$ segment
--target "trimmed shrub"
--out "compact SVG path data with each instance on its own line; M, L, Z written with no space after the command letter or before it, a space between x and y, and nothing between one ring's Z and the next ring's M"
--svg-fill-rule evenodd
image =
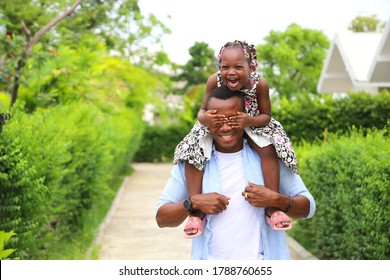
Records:
M184 123L166 127L150 126L146 128L139 149L136 154L134 160L138 162L169 162L173 160L174 150L177 145L189 132L192 127L188 124Z
M375 260L390 259L390 249L389 245L390 235L388 228L390 221L390 143L388 137L389 131L386 127L383 131L368 131L364 132L353 129L349 135L339 136L331 135L328 142L321 145L304 145L296 150L299 157L301 176L316 200L317 210L313 219L307 220L299 220L297 225L291 233L303 245L322 259L343 259L354 260L371 259Z
M348 94L347 96L338 98L328 95L315 96L306 94L298 97L294 100L282 99L273 106L273 117L282 124L294 145L299 145L305 141L310 142L322 141L324 138L324 130L331 133L346 132L353 126L358 128L367 129L375 128L380 129L384 128L390 118L390 94L384 91L376 95L372 95L362 92Z
M18 234L10 240L10 245L17 250L14 254L23 259L47 259L45 250L58 240L71 239L82 229L88 212L108 196L113 196L116 190L112 190L107 183L113 176L128 168L141 139L143 128L139 115L125 109L115 114L106 114L94 105L79 102L44 110L39 110L30 115L17 108L12 112L12 118L7 123L0 138L0 230L13 231Z

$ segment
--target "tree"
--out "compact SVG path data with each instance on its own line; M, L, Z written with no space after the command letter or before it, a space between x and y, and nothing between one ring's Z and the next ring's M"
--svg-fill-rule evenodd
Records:
M24 32L24 41L23 46L14 45L13 43L7 44L15 49L20 49L20 53L8 52L2 55L2 61L8 58L6 57L12 58L16 57L14 64L15 69L12 69L13 74L13 82L11 92L11 106L15 103L17 98L21 75L24 67L27 61L31 56L35 45L40 39L56 25L65 18L71 15L80 4L82 0L76 0L71 7L66 10L40 28L32 31L25 20L27 18L32 19L28 13L32 11L25 9L17 10L22 7L21 5L21 1L13 1L12 3L9 1L3 3L3 16L5 11L10 12L8 15L8 19L14 18L15 20L14 24L10 24L6 34L5 40L13 40L14 34L16 32ZM34 27L36 26L32 20L30 25ZM20 37L15 42L21 42ZM47 4L44 0L41 4ZM15 16L12 12L16 12ZM22 17L26 14L26 18ZM20 24L16 23L20 20ZM33 6L35 4L29 3Z
M195 42L195 44L188 50L192 58L182 67L183 72L178 76L178 80L187 82L184 88L184 91L188 89L188 87L194 85L205 84L209 76L217 70L216 61L214 50L209 47L207 43L201 42Z
M386 23L385 21L381 21L376 15L371 15L373 16L358 16L354 19L352 21L348 29L354 32L376 32L380 31L384 28Z
M150 45L159 42L161 36L170 31L153 15L145 17L141 14L138 4L138 0L91 0L87 1L75 0L4 0L0 4L0 80L4 83L0 85L0 90L6 90L12 94L11 107L17 98L19 85L22 80L23 70L27 60L33 55L33 49L38 41L42 43L40 47L46 54L66 45L71 48L76 49L85 36L92 37L97 43L104 42L107 46L110 52L126 57L133 62L141 63L145 60L151 61L151 57L144 43L146 40ZM156 63L162 63L162 58L160 54ZM72 7L67 9L71 2L75 1Z
M271 91L276 93L281 97L285 97L289 99L298 94L305 92L316 93L316 85L322 69L323 61L326 56L326 52L329 46L329 41L325 35L320 31L302 28L294 23L287 27L286 31L282 32L275 31L271 31L269 35L264 38L265 44L258 46L259 70L268 81Z

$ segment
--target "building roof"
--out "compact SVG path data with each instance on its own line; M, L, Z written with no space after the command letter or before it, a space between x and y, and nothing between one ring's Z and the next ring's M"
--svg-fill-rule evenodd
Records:
M368 74L369 79L371 82L390 83L390 18L384 31L376 53L372 64Z
M385 87L390 88L390 19L382 32L358 32L352 33L336 34L328 52L317 87L317 91L322 93L345 92L363 90L374 93Z

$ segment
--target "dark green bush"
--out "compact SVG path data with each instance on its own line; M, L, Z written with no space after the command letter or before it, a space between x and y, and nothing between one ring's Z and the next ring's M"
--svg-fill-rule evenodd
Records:
M138 162L168 162L173 160L173 156L175 148L180 141L188 134L192 126L188 124L184 123L182 124L178 124L167 127L150 126L146 128L143 137L140 147L135 156L134 160Z
M60 138L53 135L50 130L46 131L47 135L45 137L45 126L38 123L42 122L42 117L37 115L30 117L15 109L11 119L6 124L0 137L0 203L1 207L0 228L6 231L14 230L18 234L10 242L15 243L14 247L18 249L16 253L21 258L29 258L30 252L38 250L38 243L34 240L40 230L39 225L48 224L48 219L45 215L49 190L48 185L57 185L61 180L61 170L58 168L68 160L66 153L65 142Z
M71 239L82 229L88 212L108 196L113 196L116 190L112 190L107 183L112 177L127 168L139 144L143 127L139 116L127 109L115 114L105 114L94 105L79 102L44 110L39 110L30 115L24 113L20 110L15 109L9 122L5 125L0 141L0 229L7 231L14 230L17 235L10 241L17 250L14 254L23 259L45 259L47 252L56 240Z
M387 92L383 92L377 95L372 95L363 92L350 94L342 98L334 98L329 95L317 96L307 95L301 96L293 101L282 99L273 109L274 118L281 122L292 141L294 145L298 145L304 142L319 142L323 141L325 131L329 133L342 132L346 132L353 126L365 129L375 128L382 129L390 117L390 94ZM139 162L153 162L170 161L173 156L173 151L176 146L190 130L192 125L184 123L172 126L164 127L156 127L150 126L146 128L140 149L134 159ZM192 98L199 98L199 94L195 89ZM196 106L192 109L197 112Z
M307 95L298 96L294 101L283 99L273 106L273 114L274 118L280 121L294 144L299 144L304 141L311 142L324 140L324 130L330 133L334 133L342 131L346 132L350 127L354 126L358 128L368 129L375 128L381 129L385 127L387 122L390 118L390 94L385 91L376 95L372 95L362 92L348 94L347 96L336 98L330 95L323 95L319 96Z
M368 131L364 132L353 130L350 135L338 136L331 135L329 142L321 145L305 145L297 149L300 164L301 176L316 199L317 211L313 219L304 221L300 220L292 233L303 245L322 259L340 259L357 260L366 259L375 260L390 259L390 249L389 245L390 235L389 227L390 219L390 143L388 137L388 127L381 131Z

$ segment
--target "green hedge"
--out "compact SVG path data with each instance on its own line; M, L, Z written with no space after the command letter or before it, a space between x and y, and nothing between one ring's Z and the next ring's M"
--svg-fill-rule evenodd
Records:
M307 220L300 220L291 233L301 244L322 259L375 260L390 259L390 248L389 244L390 236L389 226L390 222L390 152L389 129L385 127L384 131L364 132L353 130L350 135L338 136L331 135L329 142L318 145L305 145L296 149L299 157L301 176L315 198L317 206L317 210L313 219Z
M390 95L386 90L376 95L372 95L364 92L351 93L343 97L335 97L331 95L323 95L319 96L307 95L298 96L294 101L283 99L273 105L273 114L274 118L280 121L294 144L297 145L305 141L309 142L320 141L324 140L324 131L331 133L335 133L341 131L346 131L353 126L366 129L376 128L381 129L385 127L387 122L390 118Z
M383 129L390 118L390 94L386 91L376 95L371 95L363 92L350 94L343 98L335 98L329 95L316 96L310 95L301 96L293 101L283 99L273 106L273 114L274 118L281 122L292 141L294 146L296 146L304 142L321 142L324 138L324 130L329 133L342 132L347 132L351 126L367 129L374 128ZM184 123L166 127L156 127L150 126L146 128L140 149L135 158L137 162L153 162L170 161L173 157L173 151L176 146L190 130L193 124Z
M192 127L191 125L184 123L182 124L176 124L168 127L148 126L145 130L142 141L138 150L135 156L134 161L141 162L169 162L173 160L173 156L175 148L181 139L183 139L188 133Z
M16 108L12 113L12 118L6 124L0 137L0 230L13 231L18 234L10 241L13 248L17 249L15 255L23 259L46 259L45 250L57 240L71 239L83 226L88 212L108 196L113 196L116 190L112 190L107 183L112 177L128 167L141 139L143 127L138 115L125 109L113 115L105 114L94 105L80 102L45 110L37 111L31 116Z

